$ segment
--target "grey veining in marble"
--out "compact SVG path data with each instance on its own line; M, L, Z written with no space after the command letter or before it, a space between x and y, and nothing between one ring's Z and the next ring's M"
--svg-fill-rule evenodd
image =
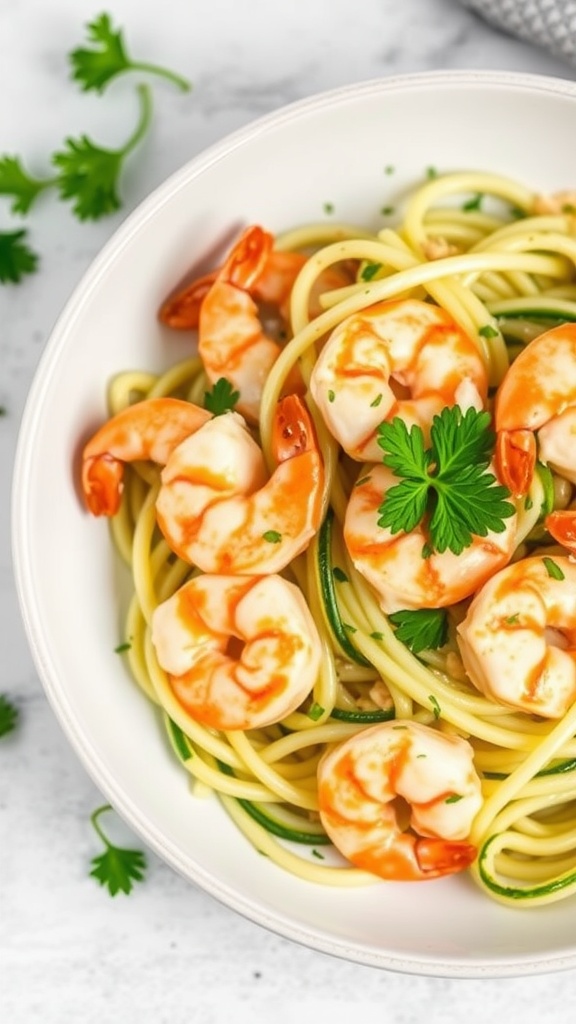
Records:
M500 68L574 77L574 69L533 46L498 32L454 0L309 0L305 3L264 0L164 0L160 5L115 0L108 6L116 21L125 26L133 51L177 69L195 81L191 97L160 86L154 130L139 159L131 163L123 183L124 207L118 214L96 224L78 224L61 205L46 198L31 219L31 242L42 255L41 271L19 287L0 287L0 404L7 412L0 419L0 692L7 692L20 707L20 729L0 743L0 1020L12 1024L94 1024L101 1021L210 1024L234 1018L236 1024L324 1020L347 1024L353 1015L364 1023L466 1020L472 1023L514 1015L526 1024L572 1020L576 973L487 982L402 977L332 960L267 933L216 903L151 856L148 880L129 898L110 899L87 875L89 860L97 852L87 818L102 799L71 751L44 696L24 637L12 577L9 535L9 489L19 421L36 364L56 317L87 266L127 213L163 179L206 146L259 115L306 95L350 82L411 71L446 68ZM78 94L68 79L64 56L81 38L81 26L100 10L89 0L0 0L0 153L21 153L33 173L47 173L47 156L66 134L89 130L103 143L116 144L134 115L132 94L119 84L106 99ZM0 197L0 228L12 224L7 202Z

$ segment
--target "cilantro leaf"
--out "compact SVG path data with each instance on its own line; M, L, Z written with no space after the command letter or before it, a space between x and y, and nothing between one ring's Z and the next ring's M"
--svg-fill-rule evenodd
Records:
M190 91L191 85L187 80L169 70L149 63L131 60L121 30L115 31L109 14L101 13L87 25L88 42L95 45L75 49L69 55L72 72L72 79L79 83L83 91L93 90L102 93L110 82L119 75L131 71L141 71L162 76L175 84L184 91Z
M396 628L395 637L415 654L425 650L432 650L440 648L446 644L448 636L448 622L446 609L420 609L416 610L401 610L389 616L389 620Z
M19 713L17 708L4 694L0 694L0 737L5 735L14 730L17 724Z
M37 267L38 255L32 251L26 243L27 231L24 229L12 232L0 232L0 283L18 283L24 275L34 273Z
M401 531L410 532L420 521L425 520L432 548L441 553L448 550L458 555L471 544L474 536L484 537L490 532L504 532L505 520L515 513L508 489L499 484L489 469L494 447L494 433L489 429L490 414L470 408L464 413L456 406L444 410L432 420L430 449L424 449L424 436L420 427L414 425L409 432L404 423L398 419L380 425L378 442L384 450L383 460L402 481L389 489L379 509L378 525L390 528L393 533Z
M147 864L144 853L140 850L129 849L116 846L112 844L103 831L98 819L104 813L112 809L110 805L104 805L91 814L91 822L95 830L106 847L103 853L94 857L91 861L92 869L89 876L96 878L103 885L107 886L111 896L115 896L120 891L129 894L133 887L133 882L143 880Z
M204 407L215 416L221 415L226 412L234 408L240 398L240 392L233 389L231 382L227 378L221 377L216 381L211 390L204 393Z
M13 200L11 211L17 214L26 214L30 209L42 191L54 185L54 179L47 179L41 180L32 178L25 170L19 157L5 155L0 158L0 195L12 196Z
M141 140L148 128L151 117L151 97L147 86L139 86L141 106L140 118L135 131L124 146L117 150L104 149L91 141L86 134L76 139L66 138L63 149L53 154L52 160L58 171L56 182L62 200L73 199L73 211L80 220L95 220L119 210L121 203L118 193L118 184L121 170L127 156Z

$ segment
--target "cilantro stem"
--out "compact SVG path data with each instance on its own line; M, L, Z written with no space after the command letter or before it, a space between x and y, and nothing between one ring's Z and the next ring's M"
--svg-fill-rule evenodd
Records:
M146 62L136 62L130 61L130 70L143 72L158 75L170 81L178 87L181 91L186 92L191 91L192 87L191 83L182 76L170 70L154 64Z

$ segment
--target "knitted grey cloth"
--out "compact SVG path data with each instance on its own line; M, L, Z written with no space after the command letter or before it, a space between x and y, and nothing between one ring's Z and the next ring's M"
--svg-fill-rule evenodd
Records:
M461 0L463 5L475 11L492 24L526 41L542 45L557 56L576 64L576 0Z

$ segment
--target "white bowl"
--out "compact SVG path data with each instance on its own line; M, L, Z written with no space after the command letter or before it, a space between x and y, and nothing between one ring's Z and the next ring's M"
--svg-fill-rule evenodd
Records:
M127 678L121 659L114 652L120 629L114 558L106 526L83 512L72 472L81 439L105 416L105 385L116 372L131 367L163 369L182 356L188 341L165 332L156 322L157 306L186 270L242 224L260 222L274 231L322 218L324 203L333 203L336 218L370 225L377 223L378 210L406 187L422 180L425 168L492 170L515 176L533 188L555 190L576 185L576 85L560 80L502 73L460 72L406 76L340 89L288 107L227 138L191 162L147 199L108 243L72 296L48 343L33 383L21 428L13 493L13 542L18 589L29 641L46 693L75 751L102 791L146 843L178 871L233 909L278 933L313 948L365 964L406 972L450 976L501 976L550 971L576 966L576 922L573 900L537 909L509 909L491 901L463 875L424 884L381 883L367 889L336 890L299 881L259 855L242 837L215 801L192 799L187 777L168 749L152 707Z

